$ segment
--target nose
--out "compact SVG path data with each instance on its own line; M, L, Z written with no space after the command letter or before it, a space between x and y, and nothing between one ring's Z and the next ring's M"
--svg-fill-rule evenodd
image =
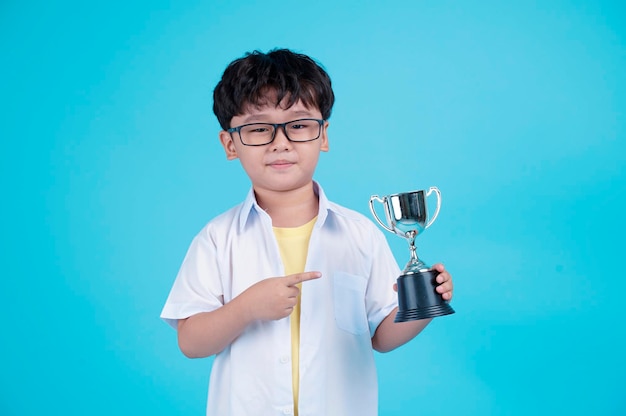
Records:
M291 148L291 143L288 139L285 133L284 126L281 126L276 129L274 140L271 144L272 151L287 150Z

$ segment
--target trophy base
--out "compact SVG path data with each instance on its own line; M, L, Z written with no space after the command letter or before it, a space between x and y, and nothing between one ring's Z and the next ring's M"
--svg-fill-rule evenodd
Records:
M427 270L402 275L397 279L398 293L398 310L394 322L403 322L437 317L455 313L454 309L446 301L442 299L440 294L436 292L436 278L440 272L433 270Z

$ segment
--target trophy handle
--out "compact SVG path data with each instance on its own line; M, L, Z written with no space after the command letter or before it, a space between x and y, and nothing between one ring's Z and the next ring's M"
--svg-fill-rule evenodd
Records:
M427 198L431 193L435 192L437 199L437 204L435 212L433 216L429 220L425 227L425 229L429 228L436 219L439 213L441 205L441 194L438 188L433 186L428 191L426 195ZM371 199L370 202L371 204Z
M380 226L392 233L396 232L390 228L381 221L375 211L373 202L376 200L383 204L384 204L384 200L382 199L377 195L373 195L370 199L369 204L370 210L373 216Z

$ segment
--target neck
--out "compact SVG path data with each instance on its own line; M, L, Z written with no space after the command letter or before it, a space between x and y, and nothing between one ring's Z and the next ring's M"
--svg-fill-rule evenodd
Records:
M305 224L318 215L319 205L318 198L313 189L313 182L304 187L288 191L279 191L255 190L256 199L259 206L265 210L271 218L274 227L297 227Z

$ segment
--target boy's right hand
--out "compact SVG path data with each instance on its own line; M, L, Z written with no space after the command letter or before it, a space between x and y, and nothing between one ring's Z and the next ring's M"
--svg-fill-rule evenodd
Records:
M300 290L297 285L301 282L316 279L321 277L321 272L305 272L281 277L267 278L251 286L240 295L243 297L251 319L256 320L277 320L289 316L297 303Z

